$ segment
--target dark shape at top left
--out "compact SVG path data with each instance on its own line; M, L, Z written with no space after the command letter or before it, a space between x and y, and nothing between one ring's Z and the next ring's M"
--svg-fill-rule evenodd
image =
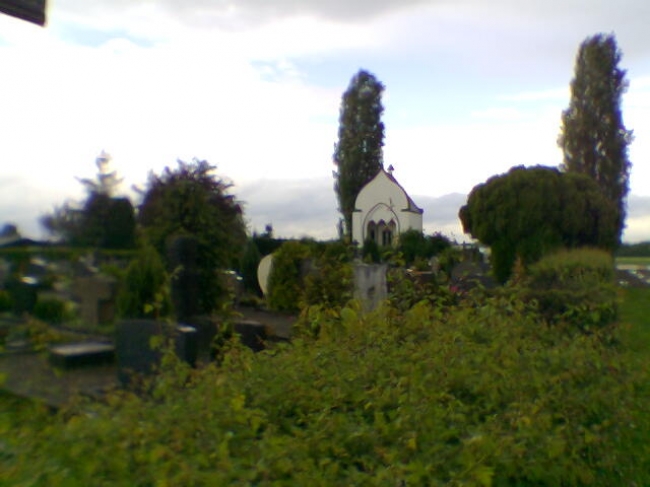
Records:
M0 13L3 13L12 16L43 26L46 21L46 0L0 0Z

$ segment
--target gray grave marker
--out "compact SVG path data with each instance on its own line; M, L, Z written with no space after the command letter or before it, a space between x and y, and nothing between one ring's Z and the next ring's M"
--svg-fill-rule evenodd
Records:
M82 320L88 324L95 325L112 322L115 317L115 304L117 287L117 283L114 278L106 276L97 275L89 277L77 277L73 285L73 293L80 304L80 315Z

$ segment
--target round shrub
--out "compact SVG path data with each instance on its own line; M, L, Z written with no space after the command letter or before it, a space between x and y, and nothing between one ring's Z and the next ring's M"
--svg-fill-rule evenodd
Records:
M32 314L39 320L52 324L60 324L74 319L75 315L74 310L71 303L65 301L54 297L38 299L34 307Z
M310 255L309 247L303 243L295 241L287 241L273 255L273 263L271 272L269 278L269 287L268 304L269 308L279 311L295 311L299 310L303 295L303 286L302 271L303 263Z
M535 303L539 312L550 323L554 324L562 322L586 331L613 323L617 316L617 298L614 277L614 263L612 255L602 250L583 248L581 249L565 250L545 257L530 267L519 290L520 296L527 302Z

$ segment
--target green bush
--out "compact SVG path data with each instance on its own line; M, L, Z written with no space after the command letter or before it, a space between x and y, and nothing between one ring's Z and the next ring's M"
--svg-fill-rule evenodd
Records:
M342 485L569 486L650 485L650 427L646 411L650 398L648 369L631 365L620 351L605 346L594 336L569 337L543 326L515 299L494 298L480 306L461 305L449 314L422 302L403 314L387 307L365 316L355 306L321 317L328 322L318 340L295 340L291 345L256 354L232 344L219 365L195 371L175 363L154 382L151 396L112 395L103 403L86 403L52 418L36 413L23 423L0 423L0 485L294 485L327 486Z
M73 320L76 315L72 303L53 297L49 298L39 298L36 303L32 312L33 316L39 320L52 324L59 324Z
M417 263L425 262L432 257L441 253L445 250L451 247L451 242L445 237L438 233L426 237L421 231L413 230L409 230L399 235L399 240L398 251L401 252L407 266L413 266Z
M450 292L448 286L440 284L434 273L423 273L407 271L403 268L398 267L396 268L390 268L387 273L388 295L388 299L392 307L402 312L407 311L420 302L426 302L444 308L451 306L457 303L458 299L454 294Z
M0 312L8 312L13 309L14 305L11 295L8 291L4 290L0 290Z
M293 241L286 241L273 255L273 262L269 280L268 305L270 309L281 311L298 311L303 297L303 282L302 269L304 261L309 257L310 253L309 247L304 243Z
M577 249L562 251L545 257L530 267L518 291L521 298L527 302L535 303L539 312L550 324L565 323L584 331L591 331L614 322L617 316L617 298L614 277L614 263L611 254L604 251L593 249Z
M314 268L304 278L304 294L302 306L308 306L319 305L328 308L341 308L352 298L353 290L353 271L351 263L353 254L352 248L342 242L334 242L328 244L320 250L320 255L314 257Z
M123 282L118 293L117 302L117 311L119 316L123 318L152 318L156 319L171 315L171 301L168 276L161 258L156 250L151 246L146 245L138 251L136 256L129 265L126 271Z
M361 254L364 262L369 263L379 263L381 260L381 256L379 247L375 240L370 239L366 239L363 244Z

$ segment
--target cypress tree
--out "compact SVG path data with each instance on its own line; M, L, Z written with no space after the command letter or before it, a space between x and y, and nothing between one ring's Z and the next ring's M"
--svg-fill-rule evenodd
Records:
M621 109L621 98L628 85L625 77L626 71L618 67L622 54L618 48L614 35L597 34L585 40L581 45L576 59L575 76L571 83L571 94L570 105L562 114L562 127L558 142L564 153L563 171L585 174L593 179L617 210L618 242L623 231L626 209L626 197L629 190L629 176L631 167L627 149L632 140L632 131L627 130L623 123Z
M362 187L376 175L383 166L383 155L384 125L381 119L383 109L381 98L384 86L374 75L361 69L352 79L342 98L339 122L339 141L335 146L334 163L337 167L335 188L339 204L339 210L343 216L344 230L345 235L351 235L352 215L356 198Z

